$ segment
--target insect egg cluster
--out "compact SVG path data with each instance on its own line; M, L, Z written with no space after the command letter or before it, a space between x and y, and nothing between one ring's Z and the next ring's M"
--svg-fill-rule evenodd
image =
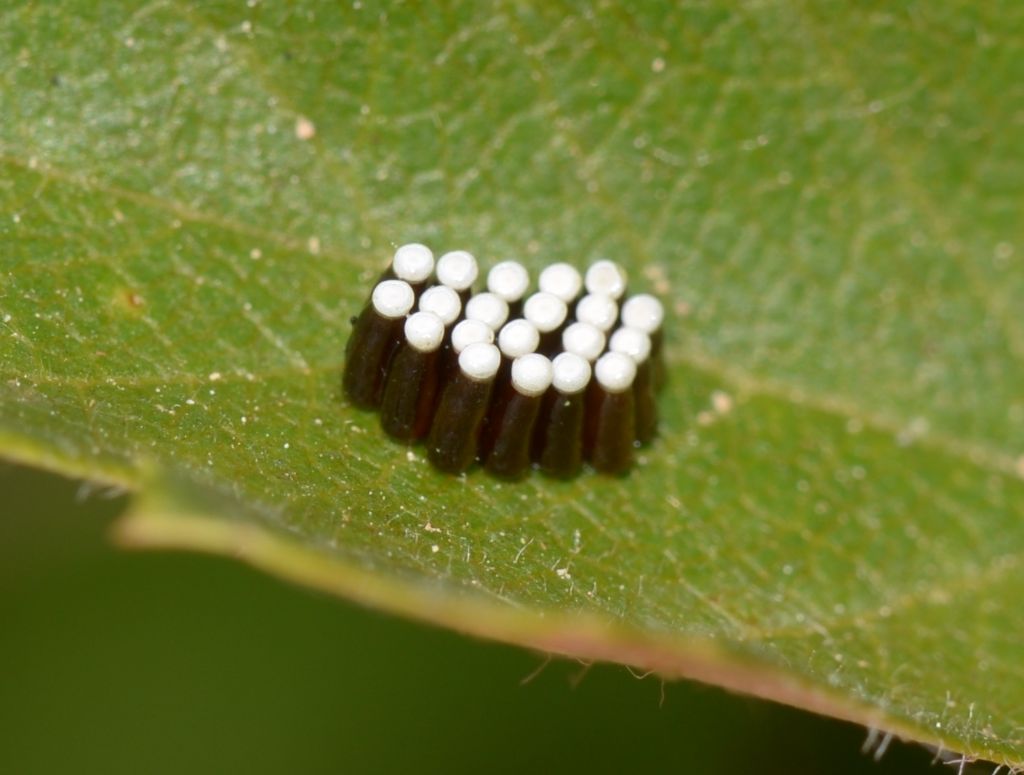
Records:
M583 275L569 263L552 263L538 275L538 291L530 293L530 273L517 261L501 261L486 276L486 290L472 292L480 271L475 257L466 251L449 251L436 260L430 248L416 243L400 247L357 318L347 346L342 388L350 403L379 411L383 431L402 443L424 442L429 460L440 470L458 475L478 461L495 476L516 480L535 467L550 476L567 479L578 474L585 462L604 474L624 474L632 467L635 448L651 442L657 431L656 392L664 381L661 340L662 304L649 293L628 297L625 271L611 260L594 261Z

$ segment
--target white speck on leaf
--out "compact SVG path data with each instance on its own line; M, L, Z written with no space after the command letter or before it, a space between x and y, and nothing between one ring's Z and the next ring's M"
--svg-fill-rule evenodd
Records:
M712 406L715 412L720 415L726 415L733 409L734 403L732 397L724 391L716 390L711 395Z
M316 133L316 128L312 121L305 117L300 116L296 121L295 132L296 136L299 140L306 141L312 139Z

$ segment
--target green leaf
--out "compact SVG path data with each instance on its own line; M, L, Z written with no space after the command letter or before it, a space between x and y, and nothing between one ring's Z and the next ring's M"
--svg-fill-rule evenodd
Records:
M386 608L488 637L693 677L841 716L1000 762L1024 764L1021 587L1024 577L1024 331L1022 320L1024 5L926 2L900 7L747 4L738 8L647 3L634 7L379 4L93 3L68 1L8 8L0 33L0 449L10 457L122 484L138 495L121 535L134 544L226 551L282 575ZM337 389L348 324L397 242L468 248L488 262L514 254L532 266L611 255L669 301L667 332L671 385L662 397L663 435L628 478L501 484L477 472L461 480L435 474L418 453L385 441L373 416L346 407Z

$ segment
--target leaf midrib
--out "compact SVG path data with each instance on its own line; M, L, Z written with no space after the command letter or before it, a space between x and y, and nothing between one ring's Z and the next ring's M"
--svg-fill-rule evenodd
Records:
M744 397L763 397L778 400L797 408L811 409L862 423L865 428L895 436L907 430L913 421L890 414L874 411L839 393L829 394L807 388L798 383L762 376L730 364L692 346L684 350L677 346L669 350L670 357L718 379ZM301 254L309 252L306 244L275 231L256 228L208 210L199 211L173 200L72 174L51 165L16 157L0 149L0 162L43 177L78 187L88 193L98 193L132 202L140 206L171 213L183 221L209 225L234 233L266 240L286 251ZM1016 476L1024 475L1024 458L1013 455L993 445L959 438L939 431L930 430L912 440L915 444L991 472ZM73 384L85 388L114 383L121 386L145 385L155 381L188 384L203 381L202 375L181 374L142 376L137 374L105 377L99 380L71 380L52 374L45 377L32 377L33 381L55 384ZM339 367L337 363L312 363L304 367L275 369L276 376L307 375ZM357 261L358 257L353 258L336 251L324 251L323 255L341 261ZM4 380L24 378L19 374L4 374Z

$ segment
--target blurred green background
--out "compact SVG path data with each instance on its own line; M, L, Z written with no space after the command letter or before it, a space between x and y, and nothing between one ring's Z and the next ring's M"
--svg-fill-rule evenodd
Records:
M528 770L779 773L903 773L952 771L922 747L892 741L878 763L861 749L868 737L862 728L686 682L663 683L654 676L639 678L617 665L586 666L478 640L382 616L279 581L227 560L187 554L122 552L109 544L106 531L127 500L40 472L0 464L4 508L0 526L0 656L5 667L0 703L0 773L262 773L523 771Z

